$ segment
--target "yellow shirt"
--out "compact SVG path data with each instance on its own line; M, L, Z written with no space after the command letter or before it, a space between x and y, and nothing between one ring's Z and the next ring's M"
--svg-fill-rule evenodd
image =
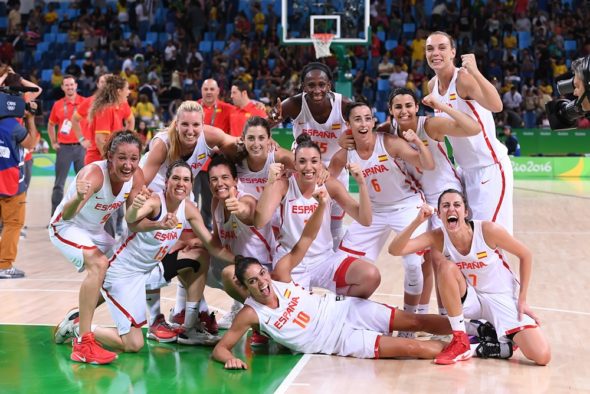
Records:
M413 61L418 60L424 60L425 54L425 42L427 42L423 39L416 39L412 41L411 48L411 57Z

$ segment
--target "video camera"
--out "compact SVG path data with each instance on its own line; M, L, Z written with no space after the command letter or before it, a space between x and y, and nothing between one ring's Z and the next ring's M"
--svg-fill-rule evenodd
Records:
M43 114L39 101L36 108L32 108L30 103L25 103L21 93L30 92L37 92L39 88L31 87L26 87L22 86L18 87L12 86L0 86L0 118L13 117L18 118L22 118L26 110L36 116Z
M578 119L586 115L587 111L582 108L582 103L587 97L590 102L590 56L580 59L581 63L579 67L574 67L582 79L584 86L584 94L574 100L562 99L554 100L546 103L546 110L551 129L556 130L562 130L575 128ZM575 89L574 82L574 77L563 80L557 82L557 89L560 95L568 95L573 93Z

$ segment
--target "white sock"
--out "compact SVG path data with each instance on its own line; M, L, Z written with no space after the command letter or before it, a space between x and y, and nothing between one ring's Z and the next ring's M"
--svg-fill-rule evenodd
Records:
M198 302L186 302L185 319L185 320L184 324L185 328L190 328L194 327L198 317Z
M429 310L429 304L419 304L417 310L417 314L427 314Z
M439 307L438 310L439 315L443 316L447 316L448 314L447 309L443 307Z
M418 305L413 305L405 304L404 302L404 311L415 314L417 310Z
M182 284L179 282L177 287L176 298L174 309L174 315L179 314L184 308L185 310L186 298L186 291Z
M158 315L161 313L160 308L160 293L158 292L156 293L147 293L146 296L146 302L148 306L149 312L149 324L152 325Z
M99 326L95 324L91 324L91 332L92 332L94 333L96 329L96 328Z
M466 332L465 322L463 314L454 317L450 316L448 316L449 321L451 325L453 331L459 331Z
M199 312L204 312L208 313L209 312L208 307L208 305L204 297L203 297L200 302L199 305Z

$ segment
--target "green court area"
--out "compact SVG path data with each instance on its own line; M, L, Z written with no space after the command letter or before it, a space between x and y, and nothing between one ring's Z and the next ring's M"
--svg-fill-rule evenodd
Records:
M273 393L300 359L302 355L292 355L287 349L279 349L275 343L254 351L244 337L236 348L236 354L250 366L247 371L228 371L223 369L223 365L212 360L211 355L212 348L171 344L160 344L150 340L138 354L123 354L111 365L99 366L76 363L69 360L71 349L70 345L55 345L52 341L52 326L39 326L0 325L0 393L184 393Z

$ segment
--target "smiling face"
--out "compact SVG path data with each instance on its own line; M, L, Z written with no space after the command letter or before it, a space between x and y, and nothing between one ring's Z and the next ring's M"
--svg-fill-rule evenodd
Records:
M446 67L453 66L453 61L456 54L456 50L452 46L448 37L440 34L431 34L426 41L426 58L429 66L436 72Z
M329 79L325 72L318 70L311 70L305 75L303 83L303 90L313 102L320 102L325 99L327 94L331 88L331 84Z
M71 98L75 96L77 88L77 84L74 78L65 78L62 83L61 87L66 97Z
M356 139L368 134L372 131L375 125L375 120L371 110L368 106L362 105L351 109L349 117L347 124L352 131L353 137Z
M125 182L130 180L138 167L140 156L140 152L139 148L136 144L126 143L120 143L117 147L114 153L109 152L107 155L109 166L109 174L112 181Z
M417 114L419 109L417 104L412 96L408 94L399 94L393 98L390 109L390 113L403 130L410 128L415 129L416 127Z
M190 170L184 166L176 166L172 171L169 177L166 181L166 195L178 201L181 201L187 198L192 190L192 175Z
M315 183L317 179L317 176L322 167L321 157L319 151L313 147L304 147L296 150L295 165L295 169L299 175L299 181L306 183Z
M244 282L250 295L259 303L266 304L272 297L274 293L271 284L271 277L266 268L259 264L251 264L246 270L244 276Z
M243 136L244 142L245 147L250 157L257 157L266 158L268 150L269 139L268 132L263 126L251 126L246 129Z
M188 149L192 149L196 146L198 138L202 130L203 124L203 119L202 112L198 111L183 111L178 114L177 124L177 128L180 142L183 148Z
M454 232L458 231L466 224L465 220L467 216L467 211L464 199L462 195L456 192L447 192L441 196L438 208L438 215L442 222L448 232Z
M214 197L220 200L226 200L229 196L230 189L237 186L237 181L232 175L230 168L227 165L221 164L209 168L209 185L212 193Z
M208 107L214 105L218 98L220 90L216 81L211 79L206 79L203 83L201 90L203 101Z

